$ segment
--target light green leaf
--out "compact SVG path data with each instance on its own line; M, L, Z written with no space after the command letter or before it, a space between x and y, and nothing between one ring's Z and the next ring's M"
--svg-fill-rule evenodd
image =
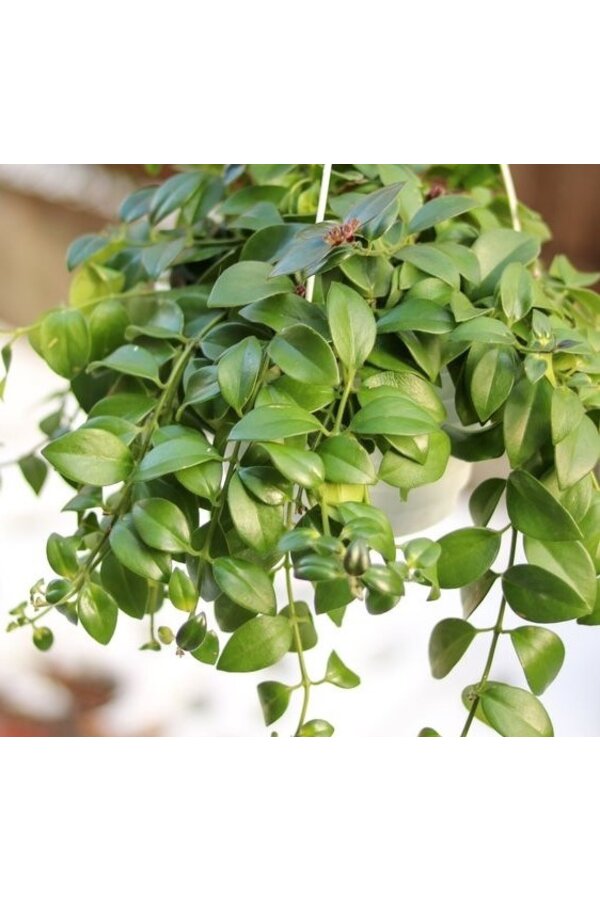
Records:
M141 540L133 528L128 516L114 524L109 539L112 551L122 565L139 576L154 581L163 581L170 576L170 561L167 554L148 548Z
M268 347L268 353L283 372L296 379L311 384L335 386L339 380L339 373L334 354L326 341L313 329L302 324L288 327L273 338Z
M556 470L560 489L565 490L575 485L596 467L600 458L600 435L597 427L588 416L584 416L568 435L556 444L555 453Z
M350 425L350 430L362 434L370 434L379 435L384 434L406 436L429 434L439 430L438 423L430 416L428 412L409 400L403 398L380 397L367 403L353 418Z
M58 309L50 312L43 319L39 329L39 342L36 348L53 371L65 378L72 379L85 369L89 359L91 348L91 342L87 323L85 318L79 310L71 309Z
M408 233L415 233L431 228L440 223L463 214L480 205L474 198L462 195L453 195L449 194L435 198L429 201L414 215L409 224Z
M526 536L524 542L525 551L528 562L556 575L580 595L587 604L590 612L594 609L597 595L597 584L594 564L588 552L582 543L575 541L552 541L540 540ZM554 536L550 531L550 537Z
M375 469L368 453L356 439L346 434L341 434L327 439L320 444L317 451L324 464L325 478L328 482L347 484L375 484L377 480Z
M509 737L552 737L554 733L551 721L545 709L538 699L525 690L496 682L488 682L480 692L480 705L487 723L502 736Z
M375 343L377 329L374 315L368 304L357 292L343 284L333 282L330 287L327 299L327 314L334 345L340 359L349 372L353 372L360 368L371 352Z
M508 229L491 229L483 233L473 244L472 249L479 261L481 273L481 282L477 289L477 297L491 295L499 282L503 272L510 263L517 262L527 265L537 257L540 247L538 239L529 235Z
M334 732L334 727L327 721L320 719L314 719L304 724L298 732L298 737L331 737Z
M552 392L551 409L551 419L552 441L555 445L567 438L579 425L585 413L584 407L576 393L566 386L559 386Z
M564 662L565 650L563 643L559 637L550 630L535 626L522 626L511 631L510 635L512 643L523 669L528 684L532 692L537 695L541 695L557 676Z
M500 282L500 295L502 308L507 318L512 322L518 321L525 317L532 307L533 299L533 287L532 276L524 266L518 262L509 264L503 271Z
M99 368L108 368L131 376L149 380L160 385L159 367L155 358L149 351L138 345L130 344L120 347L104 359L90 364L87 371L92 371Z
M482 316L463 322L456 327L448 337L448 341L469 343L478 342L489 344L502 344L511 345L515 343L515 337L509 328L502 321L486 316Z
M521 617L530 621L544 623L567 621L589 613L589 609L585 600L560 578L538 566L522 564L514 566L506 571L502 580L504 594L512 610Z
M112 597L100 586L90 582L82 590L78 598L77 609L79 620L90 636L99 643L105 645L109 643L114 633L116 627L118 614L118 606Z
M460 273L455 263L445 254L430 244L419 244L406 247L396 254L396 258L409 263L418 269L443 281L456 290L460 289Z
M185 553L189 549L191 538L190 528L184 513L173 503L162 498L154 497L139 501L133 506L132 515L134 524L139 535L148 546L158 550L173 553Z
M218 381L224 400L241 416L243 408L252 396L260 370L262 361L262 347L257 338L250 336L223 354L219 359L217 371Z
M259 445L268 453L274 465L285 478L306 488L314 488L325 480L325 467L320 456L313 452L273 443L263 443Z
M325 677L325 681L345 689L351 689L360 685L360 677L346 666L334 650L328 658Z
M436 334L445 334L452 330L454 323L453 317L448 310L431 300L414 298L405 300L382 316L378 323L377 330L381 333L391 333L407 331L415 331Z
M52 442L42 451L43 455L58 472L70 480L89 485L102 486L115 484L128 478L133 468L133 459L129 450L121 440L109 432L91 428L85 428L63 436Z
M413 489L425 484L430 484L440 479L446 470L451 450L450 440L445 432L441 431L428 435L425 456L422 462L397 453L392 450L384 454L379 470L379 478L389 484L406 491Z
M134 474L133 481L138 482L149 481L170 473L177 472L211 461L216 461L220 459L215 449L202 438L195 438L191 436L182 436L161 443L150 451L141 461Z
M478 526L486 526L494 513L506 487L506 480L501 478L492 478L484 481L475 489L469 501L469 508L474 524Z
M257 689L265 723L267 726L272 724L280 718L286 711L288 707L292 693L292 689L286 685L275 681L269 681L258 684Z
M522 378L515 385L509 396L504 409L503 427L506 450L512 467L517 468L529 460L543 446L550 440L550 411L552 388L545 378L533 384L526 378Z
M230 433L230 439L234 441L265 441L276 440L310 433L316 431L323 430L319 420L302 408L291 404L274 404L261 407L250 411L234 426Z

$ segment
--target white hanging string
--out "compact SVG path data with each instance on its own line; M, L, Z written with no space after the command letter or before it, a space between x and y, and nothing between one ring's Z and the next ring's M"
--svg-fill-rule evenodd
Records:
M326 211L327 202L332 170L332 164L323 164L323 169L321 181L315 224L318 224L324 220ZM316 276L312 275L307 279L306 290L306 299L311 303L313 296Z
M513 229L518 232L522 231L522 227L518 210L518 200L515 187L509 164L500 164L500 169L506 192L512 221Z

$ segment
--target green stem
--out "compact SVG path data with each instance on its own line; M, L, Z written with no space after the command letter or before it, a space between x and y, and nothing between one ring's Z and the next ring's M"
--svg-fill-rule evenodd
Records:
M339 434L342 425L343 417L353 386L354 379L356 374L354 370L348 370L344 391L340 400L334 425L332 432L334 435Z
M477 694L471 705L466 721L460 736L467 737L479 704L479 694L487 682L492 666L500 635L503 633L503 621L507 603L506 598L502 596L497 619L493 629L493 635L484 669L480 680L477 687ZM510 552L509 557L508 568L514 565L517 545L517 531L513 528L512 532Z
M294 736L298 736L305 722L310 698L311 681L308 674L305 662L300 630L296 609L293 588L291 555L286 554L284 565L285 570L286 588L294 639L295 651L297 653L301 677L301 684L303 691L303 700L298 723ZM293 506L290 502L287 507L286 525L288 530L292 528Z

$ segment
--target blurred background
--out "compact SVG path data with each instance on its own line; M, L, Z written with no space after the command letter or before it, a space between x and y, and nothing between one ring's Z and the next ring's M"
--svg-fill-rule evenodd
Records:
M51 530L68 533L72 514L58 513L69 494L58 478L50 477L37 499L15 468L1 463L24 454L39 442L37 423L43 414L46 396L63 385L22 340L18 345L0 418L0 625L0 735L210 735L265 734L251 678L217 673L190 658L177 659L169 647L157 654L135 652L145 638L138 623L121 616L117 635L108 648L101 648L68 623L52 622L56 644L46 655L31 648L29 634L6 634L7 610L26 598L33 581L50 575L45 557L45 541ZM461 687L479 677L483 657L473 650L444 682L433 682L428 672L427 645L431 628L442 617L461 614L457 596L443 600L444 607L409 596L384 620L369 617L354 603L341 633L327 621L323 626L316 672L333 646L348 665L364 677L359 690L345 693L327 685L315 692L314 714L333 721L340 735L414 735L427 724L448 735L458 734L464 718L460 697ZM77 235L97 231L114 219L122 198L149 179L142 165L0 165L0 327L28 324L46 310L63 301L69 280L64 261L66 248ZM557 252L565 253L579 269L600 270L600 165L516 165L512 167L519 198L542 215L554 235L543 251L548 260ZM567 644L566 666L544 699L559 735L600 735L600 635L597 630L568 625L557 627ZM499 655L495 677L521 684L523 679L511 654ZM453 515L425 533L435 538L464 522L467 510L464 501ZM295 679L294 660L282 663L281 677Z

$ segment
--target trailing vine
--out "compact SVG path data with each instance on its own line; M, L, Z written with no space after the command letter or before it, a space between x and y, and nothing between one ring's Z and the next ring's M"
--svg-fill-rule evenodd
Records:
M347 606L362 601L368 615L387 614L398 605L408 586L443 606L442 591L461 589L464 617L441 619L430 638L430 660L433 677L446 677L480 634L492 635L481 679L464 690L465 737L476 718L503 735L552 735L553 727L539 697L561 669L565 647L546 624L575 619L585 625L599 623L600 496L594 470L600 455L600 341L597 334L600 298L591 288L598 275L580 273L561 255L545 270L539 249L550 233L537 215L517 202L507 166L343 165L190 166L159 184L145 186L123 201L119 225L75 241L66 260L73 275L68 303L9 335L1 357L8 374L12 343L23 336L68 385L40 425L44 441L17 464L37 493L51 465L75 490L66 508L77 517L73 534L49 536L46 555L56 578L34 584L30 598L12 610L9 629L31 628L35 645L46 651L54 641L47 617L60 613L103 645L111 640L120 614L149 622L145 651L174 647L178 654L226 672L256 672L273 666L291 651L298 659L299 682L261 681L257 690L267 727L284 717L293 699L290 732L298 736L330 736L335 728L312 712L313 688L323 683L354 689L361 681L332 648L324 674L311 672L309 661L321 615L341 626ZM505 457L511 473L479 484L469 501L473 524L438 539L397 539L389 517L370 500L370 489L383 482L396 492L397 503L442 478L450 457L469 462ZM510 636L528 688L491 681L495 650L505 636ZM470 620L490 605L501 584L495 624L479 628ZM167 602L182 615L175 633L160 620ZM296 580L312 584L313 603L295 598ZM531 624L506 628L507 609ZM504 545L509 557L502 575L493 569ZM443 380L452 384L452 403L441 389Z

